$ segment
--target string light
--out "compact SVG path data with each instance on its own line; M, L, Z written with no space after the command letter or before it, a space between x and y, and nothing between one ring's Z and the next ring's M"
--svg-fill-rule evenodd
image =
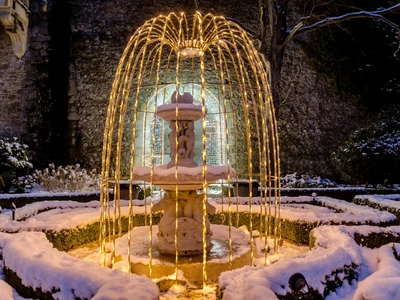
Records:
M119 181L129 174L128 263L132 263L130 257L131 230L135 221L132 199L132 183L139 177L134 168L137 164L150 165L149 184L152 192L159 182L155 176L156 156L161 154L161 162L164 162L164 129L168 131L168 126L158 123L155 115L157 104L169 96L165 85L173 83L175 92L194 90L196 84L201 90L201 157L202 183L202 273L203 287L207 286L207 257L209 234L207 227L207 193L209 169L206 164L211 162L213 148L219 151L220 161L228 167L227 178L228 219L227 224L230 268L232 267L234 242L232 238L233 214L232 200L236 200L236 227L240 225L239 214L238 181L242 178L248 179L249 199L250 264L253 264L255 248L253 244L253 216L257 212L253 206L253 199L257 196L253 190L253 181L258 179L261 193L260 223L265 239L265 250L269 233L274 236L274 250L277 254L281 234L280 211L280 193L279 144L276 121L265 67L249 37L238 25L223 18L197 12L190 20L184 13L161 15L148 21L133 34L120 60L111 92L105 127L102 160L102 172L100 218L100 237L103 265L107 264L106 248L108 240L112 242L111 263L115 262L115 240L122 232ZM179 205L178 200L181 195L177 151L174 158L174 187L168 193L175 201L175 233L174 237L175 255L175 283L178 284L179 264ZM220 126L215 132L218 137L216 147L209 147L212 140L207 133L208 128L206 91L215 95L219 107L214 113L219 115ZM145 222L149 227L149 273L152 278L153 198L151 194L149 211L145 203ZM114 183L114 202L111 208L108 189L111 177ZM182 112L175 105L175 132L179 130L178 121ZM235 199L231 193L230 184L235 182ZM268 264L267 251L263 263ZM139 126L141 115L144 127ZM124 171L129 161L128 174ZM175 148L179 146L176 135ZM151 127L151 131L145 128L147 124Z

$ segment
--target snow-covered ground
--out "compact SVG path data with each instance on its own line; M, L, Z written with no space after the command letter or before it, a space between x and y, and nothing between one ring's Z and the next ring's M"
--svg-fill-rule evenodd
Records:
M325 286L323 283L330 279L326 276L337 270L343 269L344 265L351 266L355 264L359 270L359 276L357 280L345 281L342 287L326 296L328 300L351 299L398 299L400 292L400 264L394 253L400 252L400 243L391 243L376 249L371 249L359 246L355 242L351 235L358 230L366 234L375 228L364 224L363 226L322 226L314 230L317 246L304 255L281 260L267 267L251 268L247 267L230 272L226 272L221 275L219 281L220 288L224 289L224 299L278 299L275 294L285 295L289 291L288 280L292 274L299 272L304 275L309 285L323 294ZM390 227L390 231L400 233L400 227ZM343 280L345 276L344 272L339 272L338 277Z
M57 231L70 228L83 227L99 219L99 201L84 203L69 201L41 201L16 209L16 218L23 221L11 221L11 210L4 209L0 217L0 227L2 232L19 232L14 234L0 233L0 250L4 258L0 263L16 272L25 284L47 291L53 290L57 299L73 299L72 291L81 298L104 299L155 299L160 295L154 282L143 276L138 276L102 267L95 263L82 260L55 249L42 232L31 232L51 229ZM293 273L299 272L304 275L309 285L323 293L327 274L337 271L345 265L354 265L359 273L359 278L348 283L344 280L344 285L328 295L325 299L396 299L400 294L400 265L394 253L400 252L400 244L392 243L376 249L370 249L357 245L352 237L356 232L364 235L373 232L389 230L400 234L400 227L391 227L387 229L367 225L355 226L324 226L313 229L317 247L309 251L299 253L292 257L283 257L268 266L247 267L222 274L219 281L220 288L224 290L224 299L276 299L275 293L283 295L289 292L288 279ZM326 224L331 221L338 223L351 221L362 224L369 222L378 223L393 220L394 216L389 213L326 197L316 198L323 206L313 206L308 204L312 197L282 197L281 218ZM22 299L4 280L4 276L0 276L0 299ZM240 197L230 199L235 201L233 209L247 212L249 199ZM209 201L220 211L228 209L229 202L227 198L216 198ZM161 299L173 299L183 291L175 287L166 294ZM144 201L135 201L134 213L143 213L147 208L143 206ZM207 288L201 292L199 298L212 299L215 295ZM258 211L263 199L253 197L253 212ZM122 214L128 214L128 201L122 201ZM370 201L378 201L379 196L369 196ZM386 199L394 202L400 195ZM340 271L338 275L343 280L344 276ZM333 214L332 209L339 211ZM147 205L152 202L148 198Z

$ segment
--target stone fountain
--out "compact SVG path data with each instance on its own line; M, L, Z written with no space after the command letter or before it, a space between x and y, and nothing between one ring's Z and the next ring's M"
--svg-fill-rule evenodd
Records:
M132 35L121 57L112 88L104 131L102 162L102 180L100 216L100 229L101 251L106 262L108 240L113 242L111 257L112 264L118 264L118 258L126 259L130 271L137 274L145 274L152 279L174 274L176 279L180 270L189 281L206 284L208 280L216 280L221 272L253 264L253 229L251 200L245 217L249 220L248 234L239 229L239 200L228 191L226 206L220 205L222 225L210 224L207 214L215 212L215 208L208 202L207 187L221 179L232 183L238 179L257 180L266 191L260 216L266 225L261 230L278 238L280 234L279 218L280 192L279 144L276 120L265 65L251 39L239 25L221 16L197 12L193 15L172 13L159 16L146 22ZM143 209L133 207L133 192L129 193L129 212L121 209L120 180L129 180L130 187L138 179L163 190L163 198L157 203L152 196L150 219L146 205ZM157 229L153 224L152 212L164 211ZM111 181L115 192L112 200L107 191ZM124 235L124 221L128 221L128 234ZM195 127L203 133L195 138ZM236 214L234 218L232 207L236 202ZM273 210L266 208L275 208L275 216L269 215ZM267 223L273 217L279 222Z
M152 207L154 212L163 211L163 215L158 226L158 243L157 248L160 253L175 255L177 251L179 256L190 256L202 254L205 243L205 248L210 251L212 233L207 215L203 216L203 200L206 208L206 213L214 213L216 208L204 200L204 195L197 191L220 179L228 179L228 167L222 166L199 166L194 159L195 139L195 129L194 122L206 116L207 110L200 105L195 105L193 97L188 91L181 95L175 91L171 96L171 103L157 106L157 115L169 123L170 130L168 137L171 161L164 165L155 166L153 172L153 178L150 177L152 168L135 166L133 171L136 180L143 180L165 189L164 197ZM234 173L232 168L229 175L233 178ZM205 241L203 239L203 227L205 227Z

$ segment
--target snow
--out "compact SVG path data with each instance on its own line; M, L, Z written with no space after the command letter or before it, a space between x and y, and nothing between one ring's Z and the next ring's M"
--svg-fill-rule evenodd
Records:
M334 292L330 292L326 299L332 300L345 299L396 299L400 293L400 264L393 253L400 252L400 244L391 243L376 249L371 249L358 245L353 238L356 233L365 236L371 233L390 233L400 235L400 226L380 227L365 224L391 221L395 217L390 213L327 197L282 197L281 214L282 218L327 224L332 221L338 224L352 222L366 225L352 226L339 225L335 226L322 225L312 231L316 241L313 249L290 256L281 256L279 260L268 254L269 266L246 267L221 274L218 284L224 293L224 299L277 299L276 294L284 295L290 291L288 280L293 273L299 272L304 275L309 285L323 294L326 286L327 278L334 279L334 273L345 282ZM92 299L157 299L160 295L156 284L146 277L129 274L118 269L103 268L96 263L75 257L54 248L41 230L51 230L58 231L69 228L83 227L98 220L100 212L98 200L85 203L70 201L40 201L16 209L16 218L22 221L10 221L11 211L4 209L0 217L0 252L2 256L1 264L17 273L24 284L34 287L39 287L44 291L52 291L55 299L65 299L85 298ZM248 211L250 199L245 197L213 198L208 201L220 211L226 210L230 201L233 210ZM0 299L22 299L11 286L4 281L4 277L0 272ZM373 201L390 206L396 205L400 195L358 195ZM134 213L144 213L145 209L144 204L149 205L158 201L157 197L149 198L145 201L135 201ZM345 265L356 270L359 279L348 282L342 270ZM176 299L184 288L174 287L164 295L162 299ZM257 212L265 199L253 197L253 211ZM128 201L121 200L121 215L128 215ZM212 292L204 290L206 299L212 299ZM309 205L313 198L320 206ZM4 232L16 232L12 234Z
M392 194L390 195L357 195L356 194L355 199L363 200L367 200L369 202L374 203L379 205L397 209L400 209L400 195L396 194Z
M153 174L154 177L160 176L161 177L175 176L176 171L180 175L199 176L203 174L203 166L191 167L185 167L181 166L169 168L165 165L159 165L153 168L144 166L134 166L133 170L135 175L142 176ZM211 174L215 176L223 174L227 174L229 169L233 178L234 170L226 166L222 166L207 165L207 175Z
M54 198L62 196L71 196L73 195L69 192L57 192L37 191L33 191L35 192L31 192L22 194L0 194L0 199L7 199L22 198L20 197L27 198L43 198L47 197L50 198ZM88 196L90 195L97 196L98 199L99 192L95 192L74 192L73 194L74 198L76 196Z
M335 199L328 197L317 197L303 196L295 197L283 196L281 199L280 214L282 219L294 221L304 221L309 223L318 222L325 224L332 222L336 224L350 222L362 224L369 222L376 223L387 222L397 219L394 215L386 211L381 211L365 206L358 205L341 200ZM213 201L218 204L224 203L226 207L229 202L236 207L236 203L238 203L238 211L249 211L248 207L249 197L233 197L229 198L225 198L216 198L209 202L214 205ZM266 199L258 197L252 197L252 204L264 203ZM255 213L260 211L260 205L253 205L252 210ZM321 206L309 205L313 200ZM216 205L218 211L222 211L222 205ZM272 204L272 215L274 212L274 207ZM331 209L340 210L335 213Z
M132 230L131 237L131 262L147 264L148 262L148 257L147 255L149 247L149 227L145 227L137 227ZM233 246L232 244L233 251L232 258L234 259L241 256L247 252L249 248L249 236L244 232L233 227L231 230L232 240ZM213 232L212 239L224 242L227 244L229 239L228 234L227 226L211 224L211 231ZM116 239L116 255L122 257L122 260L126 260L122 264L126 266L128 254L127 243L128 235L124 235L123 237ZM207 262L209 263L222 263L229 262L229 256L223 257L214 257ZM155 226L152 229L152 240L153 248L156 248L158 228L159 227ZM164 264L165 265L170 264L167 262L157 258L153 258L152 265ZM220 247L224 250L222 244ZM147 253L144 257L143 253Z
M55 299L113 299L111 296L119 295L119 299L157 299L158 295L158 289L155 283L143 276L125 273L121 271L104 268L94 263L82 261L56 249L52 245L47 239L44 233L38 232L23 232L14 234L0 233L0 245L2 251L4 266L14 271L21 279L23 285L35 288L40 288L45 292L52 292Z
M292 274L299 272L305 276L309 286L316 288L322 295L325 288L324 284L332 273L343 268L344 265L350 266L353 262L365 277L358 282L354 281L346 283L334 293L330 294L326 299L375 299L395 299L400 293L400 265L393 255L393 245L400 249L400 244L392 243L373 250L359 246L355 242L349 233L353 230L354 226L322 226L313 230L316 240L316 247L305 254L279 261L267 267L251 268L247 267L235 271L222 273L219 280L219 285L224 291L224 299L267 299L261 297L267 293L266 289L270 290L268 299L278 299L274 293L284 295L290 291L288 280ZM368 267L374 266L374 262L378 262L376 267ZM400 226L393 229L400 231ZM253 291L258 291L255 296Z

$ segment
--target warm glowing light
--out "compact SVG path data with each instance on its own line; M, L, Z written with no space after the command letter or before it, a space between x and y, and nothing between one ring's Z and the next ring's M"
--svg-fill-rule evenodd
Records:
M111 262L115 263L115 239L122 235L122 217L119 184L120 180L129 179L131 183L139 178L135 167L147 167L151 169L144 186L152 191L163 187L156 175L159 165L166 161L172 162L169 192L172 196L171 212L175 217L171 220L172 228L170 238L174 246L171 255L175 260L175 272L173 276L178 284L180 252L180 225L177 218L183 214L182 202L184 190L189 184L181 180L183 171L178 166L179 159L177 150L170 156L171 144L176 150L183 145L176 134L171 140L168 134L175 128L175 132L182 132L178 120L187 113L189 105L184 102L180 109L177 104L171 106L172 125L166 121L163 114L157 114L157 108L162 105L175 103L171 97L172 91L178 94L191 93L200 109L196 112L199 118L193 121L197 130L194 159L201 168L201 174L195 190L200 190L199 203L201 212L198 216L202 238L199 242L201 248L203 289L207 286L207 256L209 238L207 210L210 182L207 176L214 165L227 166L228 174L224 179L229 188L224 196L227 201L227 226L230 268L233 264L235 243L232 239L233 227L242 225L239 212L239 180L248 181L249 197L247 214L250 239L248 256L250 260L247 264L252 265L256 249L253 244L253 230L258 230L264 235L274 239L274 253L278 253L281 236L280 209L280 194L279 143L276 120L265 66L251 40L240 26L221 17L196 12L194 16L186 16L184 12L177 14L161 15L146 22L132 36L121 58L112 88L105 127L102 160L102 180L100 218L100 239L104 265L109 264L109 258L106 254L107 243L111 243ZM158 205L151 192L150 203L145 202L145 225L149 227L149 274L155 276L155 268L152 263L153 255L153 206ZM130 254L131 228L140 225L134 211L132 189L130 188L129 197L128 236L128 254ZM261 199L260 210L253 205L253 199L258 196L252 189L252 181L257 181L260 187ZM108 191L111 180L114 184L114 194L111 200ZM270 264L265 250L265 265ZM252 222L257 217L260 222Z
M200 42L195 39L191 40L184 40L181 45L179 50L179 54L184 57L187 58L200 57L201 53L202 55L204 53L202 52Z

